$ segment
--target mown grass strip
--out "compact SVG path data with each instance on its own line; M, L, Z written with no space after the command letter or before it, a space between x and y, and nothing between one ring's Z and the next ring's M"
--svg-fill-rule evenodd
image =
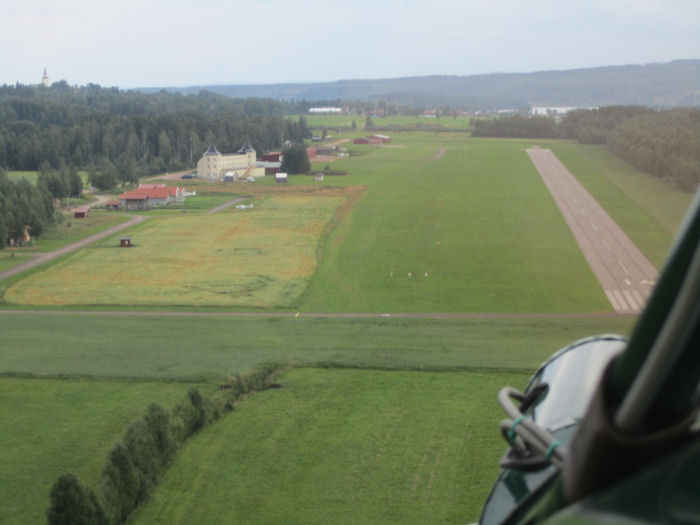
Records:
M557 349L578 338L601 333L629 333L635 319L626 317L536 318L509 317L456 319L452 318L327 318L195 316L83 314L46 315L16 312L0 315L0 331L3 335L3 350L0 354L0 371L7 373L174 379L219 378L222 370L247 371L263 363L320 363L337 366L404 369L520 369L530 371Z
M147 503L134 514L133 524L258 523L466 523L475 521L497 472L498 460L505 447L496 428L501 415L496 399L497 389L507 384L523 387L527 374L497 374L295 369L279 379L283 388L260 392L239 405L238 409L190 440Z

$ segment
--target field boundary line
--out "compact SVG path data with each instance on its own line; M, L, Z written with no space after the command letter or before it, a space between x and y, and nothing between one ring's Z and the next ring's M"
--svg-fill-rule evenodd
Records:
M471 312L461 313L436 312L418 313L311 313L289 312L217 312L137 310L47 310L0 309L0 314L60 315L103 315L126 316L220 317L301 318L379 318L388 319L392 318L472 319L484 318L493 319L556 319L599 318L636 317L636 313L628 312L621 313L613 312L575 313L486 313Z

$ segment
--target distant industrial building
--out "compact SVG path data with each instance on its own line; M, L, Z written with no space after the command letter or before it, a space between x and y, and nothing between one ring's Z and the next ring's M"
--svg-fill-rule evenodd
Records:
M573 107L551 106L534 106L531 110L532 115L539 116L561 116L571 111L582 109L585 109L589 110L598 108L594 107Z
M345 108L337 107L313 107L309 109L309 113L314 114L341 114L347 111Z

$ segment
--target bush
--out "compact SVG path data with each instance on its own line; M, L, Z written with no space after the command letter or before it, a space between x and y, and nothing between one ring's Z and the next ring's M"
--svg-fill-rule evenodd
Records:
M77 477L71 473L64 473L56 482L52 488L50 495L51 504L47 512L47 520L50 525L97 525L106 524L107 520L103 508L93 490L81 484Z
M135 470L127 449L119 442L109 454L103 473L100 488L107 512L112 523L120 523L126 520L137 504L138 480Z

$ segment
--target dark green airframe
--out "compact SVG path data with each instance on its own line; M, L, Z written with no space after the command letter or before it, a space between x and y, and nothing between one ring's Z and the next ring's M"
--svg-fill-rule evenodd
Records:
M483 509L480 524L631 524L635 523L700 524L700 337L700 192L697 196L647 306L628 341L616 336L602 336L579 341L557 353L537 371L524 393L505 388L498 397L508 416L500 425L509 447L501 463L502 470Z

